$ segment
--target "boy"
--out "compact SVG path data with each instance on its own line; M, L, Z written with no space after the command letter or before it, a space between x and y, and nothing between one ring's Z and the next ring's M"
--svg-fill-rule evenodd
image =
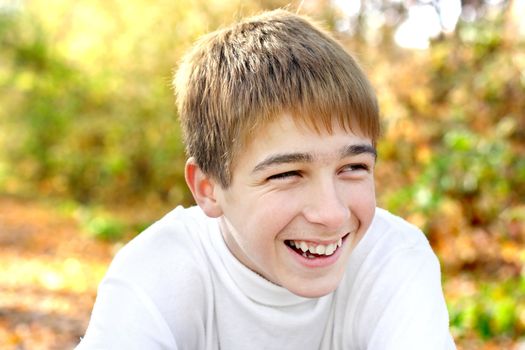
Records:
M355 61L330 36L306 19L280 9L257 16L204 37L184 59L176 76L177 101L189 157L185 171L186 180L198 206L187 209L179 207L146 230L118 253L101 285L88 330L78 349L451 349L455 348L448 330L448 317L440 282L439 264L424 235L418 229L381 209L376 209L373 173L376 157L375 145L380 129L375 94Z

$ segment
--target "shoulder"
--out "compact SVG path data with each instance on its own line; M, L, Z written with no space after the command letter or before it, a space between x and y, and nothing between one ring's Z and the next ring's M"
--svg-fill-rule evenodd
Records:
M402 249L419 247L431 249L429 243L423 232L416 226L410 223L404 219L391 213L384 209L377 208L372 224L367 233L372 239L376 239L379 241L386 241L386 243L392 244L396 247Z
M363 238L356 248L353 258L357 264L363 264L364 268L368 265L377 266L380 264L392 264L395 262L415 262L419 259L434 259L435 255L426 236L419 228L400 217L393 214L381 208L377 208L373 221Z
M213 227L213 221L202 213L198 207L186 209L178 207L141 233L121 249L116 255L103 281L114 280L122 281L142 291L160 310L169 310L196 298L205 298L205 293L209 286L208 261L204 247Z
M425 235L419 228L403 219L383 209L378 208L373 221L366 234L356 248L355 253L352 257L354 264L359 266L359 274L366 274L370 276L374 276L378 279L385 278L389 279L394 276L398 279L404 279L411 270L414 274L419 268L428 267L436 268L439 275L439 262L430 245Z
M378 208L372 224L365 236L363 247L366 255L365 264L377 267L381 266L381 270L377 270L377 277L391 279L394 275L398 282L407 279L411 272L414 274L424 268L429 268L433 269L438 268L437 272L439 275L439 262L429 243L428 239L425 235L419 228L400 217L393 214L383 209Z
M202 252L199 248L202 244L202 239L206 237L206 231L210 229L209 219L195 207L187 209L178 207L153 224L124 246L116 255L110 270L117 270L122 273L133 268L135 272L144 270L149 263L162 268L155 271L162 273L165 269L173 273L173 269L190 261L198 261Z
M420 229L404 220L382 209L377 209L373 222L362 241L356 248L355 253L351 258L348 277L352 302L350 306L351 314L360 321L354 324L353 333L357 338L359 343L370 345L370 341L376 342L377 338L386 339L395 335L389 330L397 330L403 326L403 333L408 328L404 326L409 325L414 328L419 322L435 326L445 334L448 326L448 318L442 292L439 260L433 251L426 237ZM388 346L380 348L391 348Z
M345 286L361 297L366 297L366 290L374 288L383 293L395 293L401 282L409 278L413 274L417 274L421 268L430 268L439 275L439 262L423 232L418 228L400 217L394 215L383 209L377 208L371 225L352 253L347 270Z
M97 297L86 336L82 343L87 348L172 348L177 345L186 344L188 348L201 348L199 341L203 339L204 330L202 322L212 303L210 299L212 288L209 265L203 246L213 233L214 221L208 218L197 208L184 209L177 208L155 223L121 249L115 257L107 273L99 287Z

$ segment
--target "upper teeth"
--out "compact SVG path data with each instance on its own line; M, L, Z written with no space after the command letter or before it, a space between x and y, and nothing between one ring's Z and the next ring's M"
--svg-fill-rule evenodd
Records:
M322 255L332 255L338 247L342 246L342 238L340 238L337 243L332 243L327 245L317 244L316 245L302 241L290 241L290 245L302 250L305 254L307 251L313 254Z

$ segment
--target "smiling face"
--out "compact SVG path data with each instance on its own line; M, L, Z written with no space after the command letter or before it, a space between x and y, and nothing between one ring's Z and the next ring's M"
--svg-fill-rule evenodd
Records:
M375 161L375 151L370 140L335 126L332 132L317 132L305 126L299 126L289 115L283 115L268 125L252 140L236 159L231 186L225 189L218 185L213 186L213 196L221 216L221 231L228 247L235 257L249 268L270 281L304 297L318 297L329 293L337 287L343 276L350 254L371 223L376 207L373 173Z

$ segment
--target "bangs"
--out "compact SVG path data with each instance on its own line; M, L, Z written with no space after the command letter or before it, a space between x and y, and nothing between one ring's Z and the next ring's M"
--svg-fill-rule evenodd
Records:
M347 53L342 46L320 29L305 31L300 29L304 26L303 19L291 19L289 23L274 23L271 27L255 22L244 23L235 33L228 33L228 38L237 37L235 44L223 46L218 54L223 57L235 57L235 60L219 62L219 69L226 83L221 90L220 106L234 106L234 110L228 111L240 124L240 132L253 131L282 113L288 112L318 131L322 129L330 131L335 122L347 130L357 129L375 143L379 135L379 113L375 93L364 73L352 56ZM248 31L254 36L249 42L250 49L238 50L239 35Z
M260 128L276 119L284 113L289 113L298 122L304 124L317 132L327 131L331 133L334 125L340 126L347 131L361 134L371 139L374 146L380 134L379 111L375 93L368 81L355 62L348 62L349 57L345 54L342 58L347 59L344 66L333 67L327 62L322 62L314 67L305 68L304 62L299 66L291 64L279 65L268 63L263 66L272 66L271 71L267 72L265 82L251 85L249 79L239 83L239 91L231 95L236 97L238 107L243 105L247 108L238 115L240 139L244 140L256 134Z

